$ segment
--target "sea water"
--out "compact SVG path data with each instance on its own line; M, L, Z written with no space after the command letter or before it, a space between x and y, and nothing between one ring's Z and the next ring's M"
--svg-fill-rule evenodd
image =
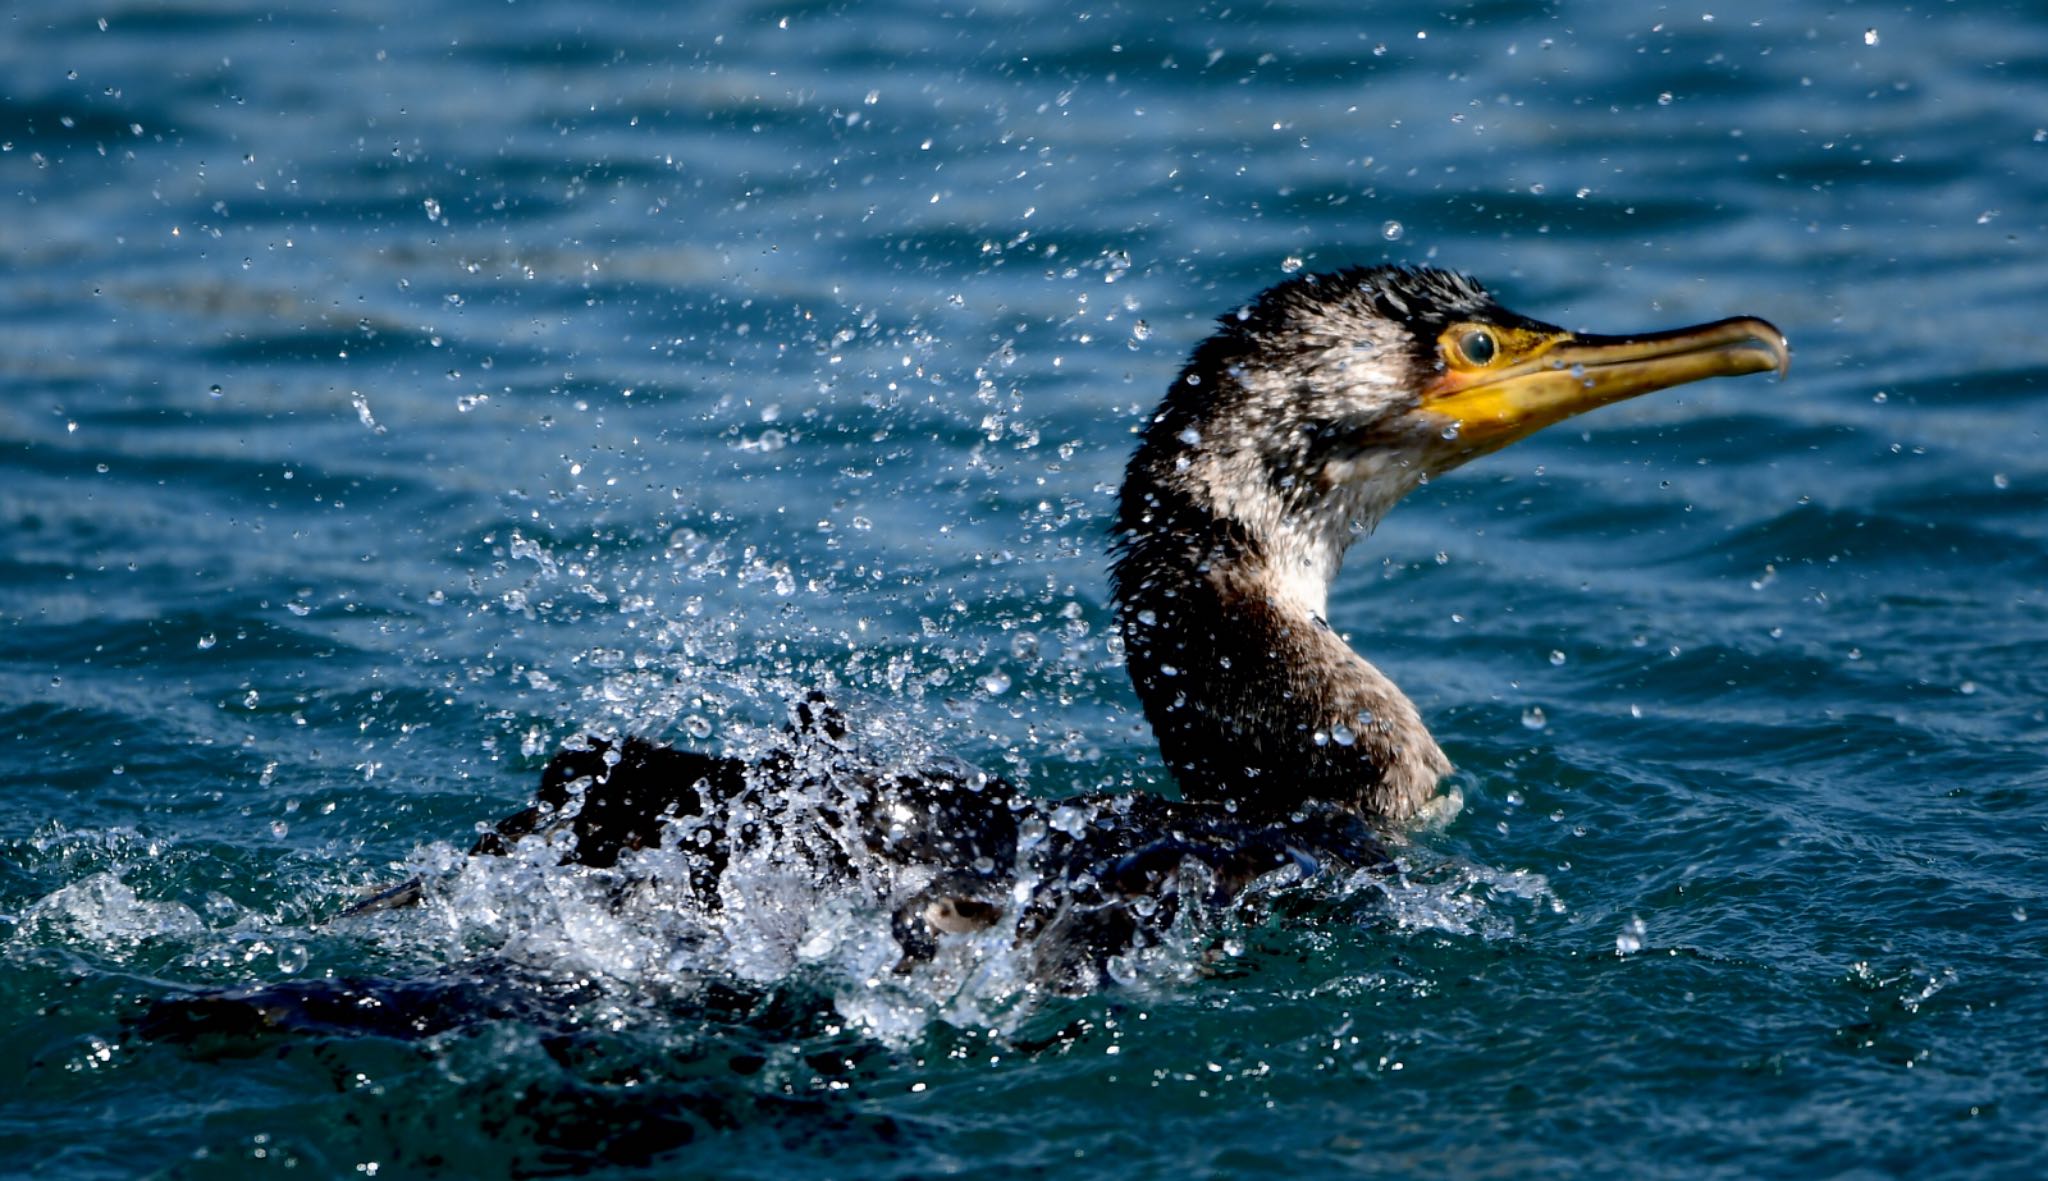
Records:
M309 1175L1071 1176L2036 1176L2043 1167L2047 622L2040 310L2048 283L2048 23L2026 5L729 5L361 4L319 8L206 3L13 4L0 19L0 937L0 1172L58 1177ZM475 826L523 807L550 752L587 731L635 731L742 756L772 743L792 698L822 688L886 758L941 752L1045 796L1170 788L1124 674L1105 586L1106 521L1134 433L1208 323L1290 273L1387 260L1468 270L1519 311L1588 331L1631 332L1748 313L1779 323L1796 349L1790 378L1708 382L1597 412L1429 484L1352 552L1329 617L1412 694L1458 769L1459 814L1397 840L1398 881L1328 883L1201 923L1094 995L1039 995L1000 936L956 939L922 975L895 977L885 918L771 859L741 868L727 922L530 858L467 863ZM148 1001L202 987L468 972L483 963L561 986L565 996L419 1038L319 1036L189 1048L135 1036ZM420 873L421 908L336 922L359 892Z

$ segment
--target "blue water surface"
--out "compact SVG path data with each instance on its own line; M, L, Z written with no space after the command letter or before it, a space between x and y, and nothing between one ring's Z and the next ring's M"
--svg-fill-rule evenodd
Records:
M2048 525L2040 392L2048 381L2048 20L2032 4L1308 5L249 3L17 3L0 23L0 979L0 1174L66 1177L297 1175L1266 1176L1282 1169L1408 1177L2037 1177L2048 1165L2048 868L2044 868ZM1685 387L1578 419L1422 489L1353 553L1330 618L1413 695L1458 769L1464 812L1399 844L1407 880L1189 935L1211 953L1087 998L1042 998L986 975L947 994L877 986L861 970L867 914L817 916L794 959L736 944L717 955L550 901L572 873L496 879L460 863L475 825L522 807L548 754L584 730L642 730L709 749L755 750L801 687L826 687L877 743L941 747L1043 794L1167 787L1111 637L1104 526L1134 431L1209 322L1291 272L1384 260L1469 270L1523 313L1600 332L1760 314L1792 338L1792 374ZM143 1004L180 988L438 969L502 956L596 984L560 1024L492 1019L422 1041L316 1037L206 1053L133 1035ZM443 885L422 910L335 924L355 892L420 870ZM752 988L722 1007L677 998L732 974Z

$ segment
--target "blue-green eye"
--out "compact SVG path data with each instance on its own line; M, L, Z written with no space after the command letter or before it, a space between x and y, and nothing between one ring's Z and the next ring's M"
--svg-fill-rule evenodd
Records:
M1497 351L1496 343L1491 333L1484 330L1474 330L1463 335L1459 341L1459 347L1466 360L1473 365L1482 366L1489 364L1495 358Z

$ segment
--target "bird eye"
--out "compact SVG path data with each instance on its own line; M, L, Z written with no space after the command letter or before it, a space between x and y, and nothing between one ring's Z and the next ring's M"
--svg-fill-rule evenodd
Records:
M1467 361L1476 366L1483 366L1492 362L1497 352L1496 342L1490 332L1483 330L1474 330L1463 335L1459 341L1459 348Z

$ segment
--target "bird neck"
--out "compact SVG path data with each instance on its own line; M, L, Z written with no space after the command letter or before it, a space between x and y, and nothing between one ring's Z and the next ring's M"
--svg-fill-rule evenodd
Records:
M1304 516L1279 529L1261 529L1222 511L1189 484L1148 480L1144 464L1134 459L1120 511L1113 581L1129 674L1166 759L1187 798L1222 802L1254 815L1283 815L1317 799L1393 823L1411 818L1429 802L1448 764L1405 694L1331 630L1324 618L1329 587L1352 535L1348 528Z

